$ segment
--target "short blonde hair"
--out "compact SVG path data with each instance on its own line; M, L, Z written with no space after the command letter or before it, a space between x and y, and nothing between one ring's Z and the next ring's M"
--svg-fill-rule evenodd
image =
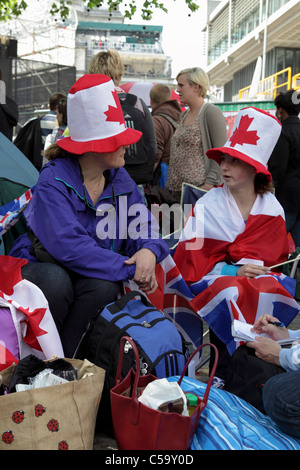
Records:
M120 83L121 79L125 69L121 58L118 52L114 50L108 50L106 51L101 51L93 57L90 63L88 72L91 74L103 74L109 76L117 87Z
M202 69L198 67L193 67L195 68L188 68L181 71L177 74L176 81L180 75L186 75L188 83L191 85L195 85L193 84L199 85L199 96L205 97L208 89L209 87L209 79L207 73Z

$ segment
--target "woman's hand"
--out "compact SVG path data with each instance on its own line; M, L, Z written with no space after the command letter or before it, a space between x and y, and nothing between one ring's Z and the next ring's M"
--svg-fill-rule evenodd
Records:
M156 261L156 257L152 251L148 249L144 248L137 252L129 259L124 262L128 265L134 264L136 265L135 274L133 279L139 286L141 290L146 292L149 294L153 294L158 286L156 279L155 273Z
M253 331L259 334L264 333L268 334L270 338L276 341L283 339L289 338L289 333L287 328L273 325L272 323L280 321L278 319L272 316L267 314L262 314L257 320L253 326L252 331Z
M239 276L244 276L250 279L260 275L267 274L270 270L269 268L264 266L249 263L244 265L243 265L238 269L237 274Z
M265 361L276 365L280 365L279 356L281 349L281 345L274 341L270 338L261 337L256 337L256 341L246 342L247 346L253 348L255 351L255 355L259 358Z
M257 320L253 326L252 331L253 331L259 334L264 333L268 334L270 338L262 337L256 337L255 341L247 342L247 346L253 348L257 357L273 364L280 365L279 356L281 350L281 346L276 341L290 337L287 327L282 327L276 326L271 323L278 322L278 319L272 316L267 314L262 314Z

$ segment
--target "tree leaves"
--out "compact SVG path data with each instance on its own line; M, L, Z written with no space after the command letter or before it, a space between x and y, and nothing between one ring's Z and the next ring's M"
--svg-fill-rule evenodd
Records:
M137 10L136 0L105 0L82 0L82 3L91 11L95 8L105 6L107 5L110 13L116 10L120 7L124 7L124 14L125 18L132 19ZM27 4L25 0L1 0L0 5L0 21L6 21L15 17L17 17L27 8ZM151 20L155 9L158 9L168 13L168 11L163 2L156 0L142 0L141 11L141 16L143 20ZM62 20L66 20L68 17L70 12L70 8L73 2L70 0L59 0L52 3L50 10L51 15L59 15ZM192 13L199 9L198 1L188 0L174 0L174 5L177 1L177 4L184 1Z

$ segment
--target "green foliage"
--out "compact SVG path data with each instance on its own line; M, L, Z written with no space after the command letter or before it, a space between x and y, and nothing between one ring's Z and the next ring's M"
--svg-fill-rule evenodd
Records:
M107 5L110 12L112 12L120 6L124 8L124 16L130 20L137 11L136 0L105 0L82 0L84 5L89 9L92 10L97 7ZM27 3L23 0L0 0L0 21L5 21L19 16L27 7ZM163 10L166 14L168 11L164 5L164 3L158 0L142 0L141 14L142 20L151 20L155 9ZM52 3L50 11L51 15L59 15L62 20L68 19L69 13L69 9L72 4L72 0L60 0ZM198 2L191 0L174 0L174 3L185 2L192 13L199 8Z
M24 0L20 1L16 0L1 0L0 7L0 21L6 21L15 17L17 17L27 8L27 4Z

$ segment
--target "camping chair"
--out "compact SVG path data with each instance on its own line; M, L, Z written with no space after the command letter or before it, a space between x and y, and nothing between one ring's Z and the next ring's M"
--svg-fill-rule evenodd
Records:
M175 204L169 208L170 213L167 211L163 213L164 222L162 227L171 227L170 221L173 220L173 225L174 231L170 233L164 233L162 237L169 247L172 255L173 255L179 242L180 236L186 220L196 201L207 192L189 183L183 183L182 187L180 204ZM185 338L187 342L192 342L191 349L195 348L203 342L203 338L208 334L208 329L203 335L203 326L205 324L201 318L189 312L187 308L183 308L182 301L179 295L174 295L173 311L171 315L169 311L170 319L175 322L177 327ZM209 360L209 356L200 361L202 354L202 350L197 357L196 355L193 362L190 366L195 368L195 372L205 364ZM190 377L192 372L190 369L189 373Z
M175 251L178 244L182 229L189 214L192 208L198 199L202 197L207 191L201 189L191 184L187 183L182 183L181 198L180 204L175 204L170 207L170 211L167 213L163 213L163 217L166 219L164 226L170 227L170 212L174 211L173 212L174 216L174 230L171 234L166 232L162 234L162 237L169 247L172 255L173 255Z

